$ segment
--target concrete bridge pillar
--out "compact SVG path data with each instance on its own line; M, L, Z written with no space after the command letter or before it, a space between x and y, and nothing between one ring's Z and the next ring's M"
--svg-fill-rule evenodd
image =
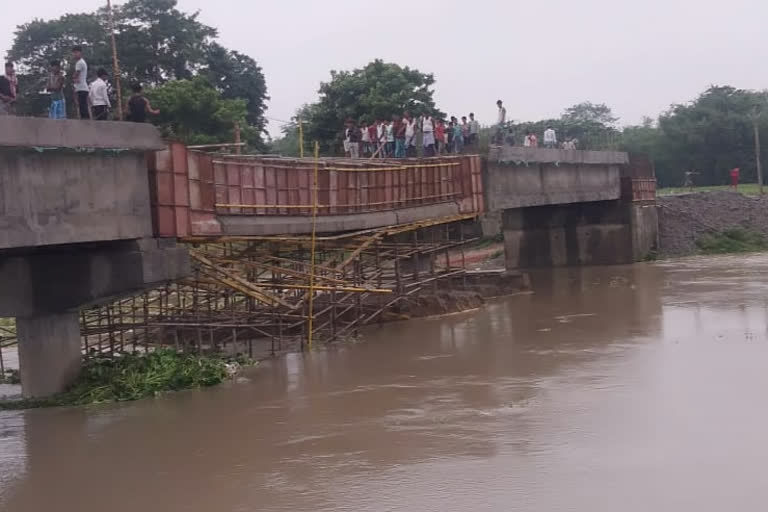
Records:
M62 391L76 378L80 370L82 357L78 313L74 311L16 318L22 391L25 398L35 398L48 396Z

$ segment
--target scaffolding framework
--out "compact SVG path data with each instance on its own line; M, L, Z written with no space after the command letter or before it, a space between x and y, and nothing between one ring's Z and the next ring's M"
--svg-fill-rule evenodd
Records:
M81 324L84 352L91 356L136 351L150 351L162 345L182 351L201 353L240 353L258 359L293 350L304 350L314 342L323 343L356 334L361 326L383 319L383 314L425 290L436 290L440 281L460 278L465 272L464 246L476 240L464 236L463 222L473 216L457 216L399 226L314 238L310 236L251 237L223 237L203 243L193 239L188 241L193 262L193 273L189 278L103 305L81 310Z

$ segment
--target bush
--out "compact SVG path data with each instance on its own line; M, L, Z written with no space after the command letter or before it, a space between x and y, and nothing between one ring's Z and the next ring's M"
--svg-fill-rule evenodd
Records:
M0 402L0 409L22 409L38 407L82 405L118 401L131 401L156 396L164 392L212 386L222 382L229 376L228 361L217 357L207 357L178 353L172 350L163 349L147 354L125 354L112 359L98 358L86 362L77 380L68 391L50 398Z
M761 233L742 228L733 228L722 232L704 235L695 242L701 254L715 254L738 253L763 251L768 249L768 242Z

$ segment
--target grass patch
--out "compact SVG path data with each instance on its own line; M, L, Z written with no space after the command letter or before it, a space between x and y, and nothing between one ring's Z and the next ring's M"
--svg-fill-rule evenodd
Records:
M756 252L768 250L768 242L762 234L754 231L742 228L733 228L717 233L705 235L699 238L696 242L700 254L718 254L737 253Z
M166 392L213 386L222 383L230 374L231 364L253 364L248 360L233 361L222 358L181 354L168 349L145 354L125 354L112 359L92 359L86 362L77 380L67 392L49 398L6 401L0 402L0 410L14 410L45 407L72 406L121 401L130 401L157 396Z
M723 191L734 191L730 186L725 185L723 186L708 186L694 187L692 191L686 187L676 187L662 188L658 190L657 195L661 196L670 195L675 195L693 192L694 193L700 192ZM738 192L744 195L754 196L759 195L759 188L758 184L743 184L738 187Z

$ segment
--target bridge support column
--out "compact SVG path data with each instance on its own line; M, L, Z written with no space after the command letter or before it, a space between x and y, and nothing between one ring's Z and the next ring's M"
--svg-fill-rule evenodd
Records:
M46 314L17 318L17 334L19 341L19 359L23 394L25 398L36 398L48 396L65 391L78 375L82 361L81 351L78 313L74 311L54 314Z
M508 270L537 267L557 267L561 266L626 264L641 260L656 246L657 223L655 205L646 206L620 201L603 201L597 202L520 208L505 210L503 216L503 230L505 239L506 265Z

